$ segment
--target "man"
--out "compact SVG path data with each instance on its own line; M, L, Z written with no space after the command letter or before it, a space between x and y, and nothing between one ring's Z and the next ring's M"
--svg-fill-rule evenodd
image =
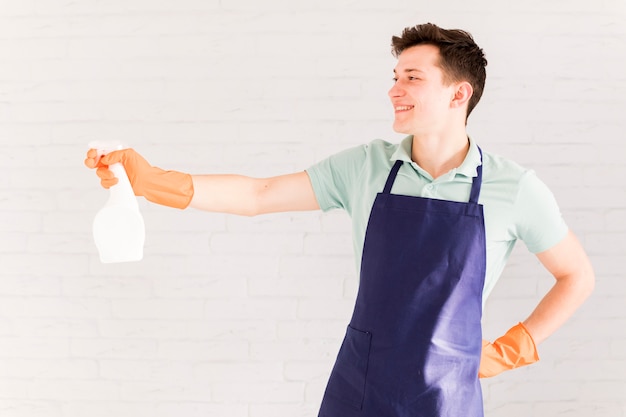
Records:
M482 151L466 132L466 120L481 97L486 77L484 55L469 33L426 24L404 29L401 37L392 37L393 53L398 59L389 96L395 111L394 131L408 135L398 146L380 140L336 154L303 172L263 179L231 175L191 175L152 167L133 150L116 151L97 160L95 150L89 150L86 166L96 168L105 188L117 182L106 166L118 162L124 163L136 194L156 203L176 207L248 215L286 211L342 208L352 216L355 252L359 258L360 284L354 312L322 401L319 417L446 416L483 416L479 377L487 377L539 360L536 346L561 326L593 290L594 275L585 252L564 223L552 194L533 172L503 158ZM528 317L493 343L482 341L480 321L483 303L498 278L512 248L519 238L533 252L557 281Z

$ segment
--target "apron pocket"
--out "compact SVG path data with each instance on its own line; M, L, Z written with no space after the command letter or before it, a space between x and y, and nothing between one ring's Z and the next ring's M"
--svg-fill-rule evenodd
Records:
M326 389L327 393L358 409L362 409L365 390L366 376L367 372L371 341L371 333L358 330L348 326L345 337L340 349Z

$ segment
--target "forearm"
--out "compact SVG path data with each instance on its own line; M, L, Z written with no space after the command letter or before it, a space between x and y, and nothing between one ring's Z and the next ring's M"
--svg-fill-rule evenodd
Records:
M588 271L582 271L578 274L560 278L540 302L530 315L523 323L533 338L536 344L539 344L545 340L569 319L572 315L582 304L591 293L593 288L593 274L590 267Z
M575 236L570 232L566 238L554 249L537 255L539 259L555 277L556 283L543 298L527 319L523 322L537 344L545 340L561 326L589 296L593 290L595 279L592 266L587 256Z
M492 377L504 371L531 364L538 361L537 346L551 335L567 320L592 292L594 285L594 276L592 267L583 249L573 233L569 232L563 240L552 248L537 255L540 261L555 278L556 282L525 321L513 327L504 335L491 343L484 340L479 373L479 377Z
M189 206L198 209L206 211L227 213L251 216L257 213L256 203L258 192L258 187L262 186L257 179L239 175L192 175L194 194Z

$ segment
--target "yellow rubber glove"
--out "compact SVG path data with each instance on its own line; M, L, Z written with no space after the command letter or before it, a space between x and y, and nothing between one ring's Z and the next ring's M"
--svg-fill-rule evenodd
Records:
M483 340L480 368L479 371L479 378L483 378L492 377L502 372L537 362L539 358L534 340L522 323L520 323L508 330L506 334L492 343Z
M140 155L132 149L125 149L111 152L98 159L98 152L94 149L90 149L84 162L88 168L97 168L96 173L100 177L102 186L108 189L119 181L107 167L116 163L122 163L130 180L135 195L144 197L148 200L157 204L183 209L189 205L194 193L193 184L191 175L175 171L167 171L152 166Z

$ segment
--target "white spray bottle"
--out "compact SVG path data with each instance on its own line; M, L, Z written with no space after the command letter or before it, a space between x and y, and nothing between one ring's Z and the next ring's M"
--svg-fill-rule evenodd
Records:
M96 215L93 222L93 236L102 263L112 263L138 261L143 258L143 250L145 239L145 227L142 215L139 210L138 203L124 167L121 162L108 166L118 179L118 183L109 189L110 193L107 203ZM89 147L98 150L98 155L104 155L112 151L125 149L120 143L108 142L91 142Z

